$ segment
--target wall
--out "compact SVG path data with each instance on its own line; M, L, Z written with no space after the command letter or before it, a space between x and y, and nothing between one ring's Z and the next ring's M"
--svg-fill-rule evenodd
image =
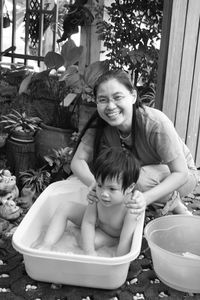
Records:
M162 39L165 40L161 44L161 55L158 76L159 80L158 87L158 92L156 102L157 107L167 114L174 124L179 134L189 147L195 159L197 166L200 166L200 79L200 0L175 0L171 1L165 0L165 20Z

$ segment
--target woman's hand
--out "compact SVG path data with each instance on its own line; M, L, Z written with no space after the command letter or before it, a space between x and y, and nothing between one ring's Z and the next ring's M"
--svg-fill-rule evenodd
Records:
M135 190L132 194L128 194L130 195L125 199L125 204L128 209L129 209L130 213L134 214L139 215L145 211L146 207L146 201L145 197L143 193L137 190Z
M96 202L98 202L98 198L96 194L96 182L92 184L89 188L89 192L87 196L87 199L90 204L92 204Z

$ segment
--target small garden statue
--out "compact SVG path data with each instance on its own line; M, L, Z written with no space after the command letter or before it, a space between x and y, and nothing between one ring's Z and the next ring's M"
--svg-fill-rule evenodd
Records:
M23 209L29 209L32 204L32 199L34 194L31 190L27 190L27 187L26 189L21 191L21 196L19 196L19 190L16 183L16 177L12 175L10 171L8 170L2 169L4 170L0 170L0 218L11 221L15 220L19 218L23 212Z

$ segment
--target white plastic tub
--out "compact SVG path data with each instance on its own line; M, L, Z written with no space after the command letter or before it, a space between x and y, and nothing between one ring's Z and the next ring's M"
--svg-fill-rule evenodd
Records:
M137 258L140 252L142 239L144 220L144 215L139 219L137 227L134 234L131 249L129 253L120 257L97 257L85 255L73 254L67 254L59 252L39 250L35 249L30 246L39 236L43 227L47 225L57 206L63 199L67 199L87 203L85 199L88 191L87 187L80 183L75 177L69 180L56 182L48 186L44 192L39 196L22 221L15 232L12 239L13 247L19 252L23 254L26 271L29 276L35 280L49 282L71 285L84 286L96 288L111 289L117 288L125 282L129 268L130 262Z
M146 226L144 231L145 237L147 240L151 251L154 269L161 281L162 281L167 285L173 288L184 292L193 293L200 293L200 216L178 215L170 215L161 217L149 222Z

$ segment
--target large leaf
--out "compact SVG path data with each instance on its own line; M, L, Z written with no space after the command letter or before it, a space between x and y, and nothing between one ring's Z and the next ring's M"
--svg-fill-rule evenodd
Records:
M33 75L31 72L29 75L24 78L20 85L19 92L18 92L20 96L22 93L26 93L28 89L28 87L30 83L33 76Z
M51 51L47 53L44 58L44 63L46 64L47 68L53 68L57 70L59 68L64 65L64 61L65 63L63 56L55 52Z
M63 75L62 76L62 80L66 81L65 82L66 87L68 87L72 89L74 89L76 87L80 87L81 83L80 80L80 76L78 72L74 72L74 70L70 68L70 69L68 68L66 72L65 71Z
M70 93L64 98L63 102L63 106L66 107L68 107L75 99L77 96L77 94L71 93Z
M74 74L73 74L69 76L68 76L67 80L64 82L66 82L66 86L70 87L73 91L75 89L73 88L78 88L78 90L81 89L82 86L81 83L80 77L78 73Z
M64 73L60 76L59 81L64 81L66 80L68 76L70 76L79 72L78 67L74 65L70 66L69 66L65 72L62 72Z
M83 50L83 46L81 46L77 47L74 43L71 42L71 39L69 39L63 46L61 52L61 53L64 58L65 63L64 64L66 69L69 66L74 64L78 62L82 54Z
M86 84L92 88L94 87L96 81L101 75L107 71L109 67L108 60L104 60L106 61L97 61L91 64L86 68L84 76L84 81L85 79Z
M62 47L61 54L63 55L69 51L73 48L77 46L76 45L74 41L70 38L67 40L67 43L66 41Z

